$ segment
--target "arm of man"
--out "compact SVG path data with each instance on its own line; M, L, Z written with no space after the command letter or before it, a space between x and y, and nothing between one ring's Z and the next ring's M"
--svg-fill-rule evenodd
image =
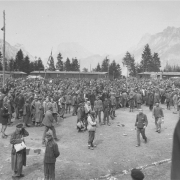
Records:
M18 144L22 142L23 140L19 138L16 138L16 133L14 133L11 135L10 142L10 143L14 145L14 144Z
M148 123L148 120L146 115L144 115L145 125L144 127L147 127Z

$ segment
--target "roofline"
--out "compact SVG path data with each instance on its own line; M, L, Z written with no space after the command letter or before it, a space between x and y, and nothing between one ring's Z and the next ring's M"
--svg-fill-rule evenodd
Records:
M104 75L108 73L106 72L86 72L72 71L33 71L29 74L45 74L43 73L49 74L47 73L52 74L90 74L94 75L92 74L97 75L95 74L99 75L97 74L102 75Z

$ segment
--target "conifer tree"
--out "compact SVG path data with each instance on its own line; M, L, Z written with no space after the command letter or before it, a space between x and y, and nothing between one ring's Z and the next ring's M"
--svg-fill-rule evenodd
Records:
M63 61L62 60L63 58L60 52L57 56L57 58L56 69L60 71L63 71Z

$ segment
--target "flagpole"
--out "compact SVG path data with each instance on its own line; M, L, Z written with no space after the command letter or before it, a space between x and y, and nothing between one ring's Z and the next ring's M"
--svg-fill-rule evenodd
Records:
M3 28L3 88L5 84L5 11L3 11L4 27Z

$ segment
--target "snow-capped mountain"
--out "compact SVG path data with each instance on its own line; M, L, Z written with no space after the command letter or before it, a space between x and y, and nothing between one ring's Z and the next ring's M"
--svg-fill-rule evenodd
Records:
M6 57L8 60L12 58L16 58L15 57L17 53L20 49L23 51L24 56L28 55L30 59L30 60L34 60L34 57L27 51L23 45L19 44L17 44L13 46L11 45L7 42L6 43ZM3 41L4 40L0 39L0 50L2 53L3 49Z
M180 28L170 27L165 28L163 31L153 35L147 34L143 36L139 42L136 47L132 48L130 51L130 53L134 54L135 58L135 60L139 62L141 59L141 55L146 44L150 44L149 45L151 49L152 53L156 52L158 53L161 60L162 66L163 67L164 67L166 63L173 65L179 64L180 66Z

